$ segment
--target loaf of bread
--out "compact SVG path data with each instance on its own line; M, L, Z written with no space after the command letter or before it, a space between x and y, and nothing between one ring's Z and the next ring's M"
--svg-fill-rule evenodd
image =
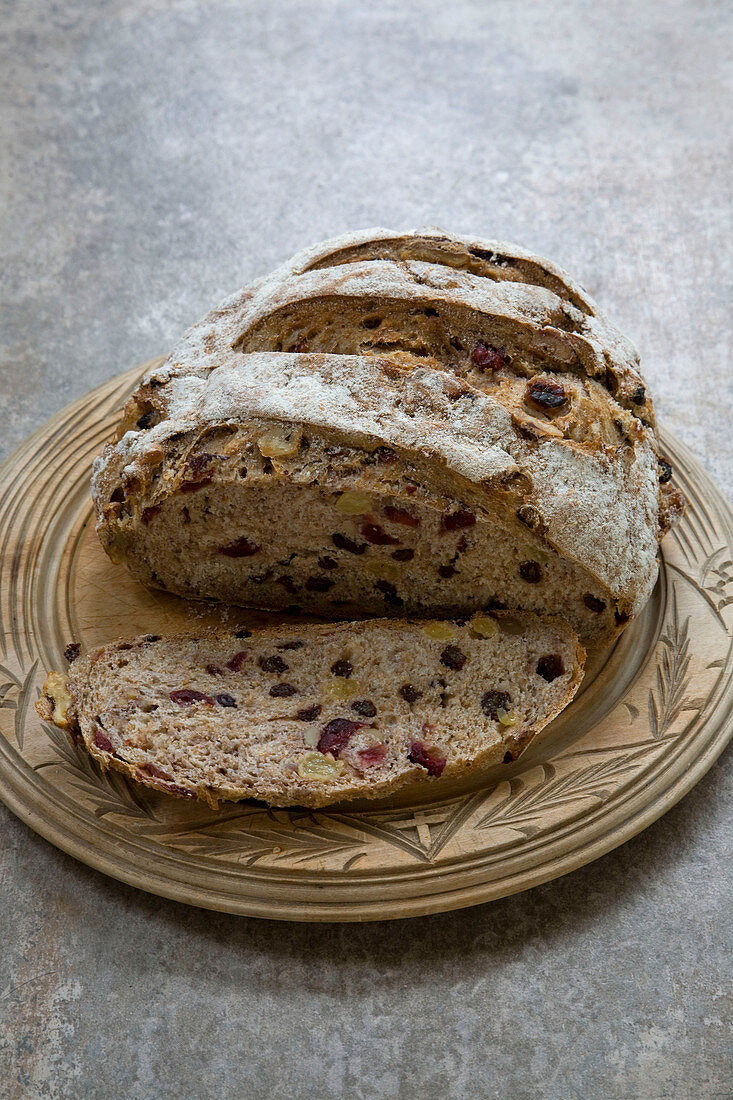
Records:
M317 807L348 799L381 797L414 782L461 776L475 769L516 759L532 739L573 698L582 677L584 654L573 631L561 620L498 611L495 615L476 614L470 622L374 620L348 624L293 625L259 630L164 638L150 635L111 644L74 660L67 675L50 672L37 707L40 716L66 730L102 764L146 785L177 796L201 800L215 807L221 800L260 799L277 806L294 804Z
M267 607L292 607L341 618L366 614L452 616L498 605L566 616L586 642L608 642L645 603L656 579L656 541L684 506L657 447L653 409L632 348L577 285L556 268L514 247L426 232L402 235L373 231L315 247L224 304L188 332L164 365L147 375L127 406L118 439L94 466L93 490L102 545L145 583L183 595Z

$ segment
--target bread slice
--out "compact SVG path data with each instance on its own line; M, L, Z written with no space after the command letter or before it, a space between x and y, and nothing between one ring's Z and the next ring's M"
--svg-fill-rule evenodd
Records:
M37 708L41 716L65 729L102 764L156 789L216 806L221 800L260 799L277 806L296 804L317 807L348 799L382 797L414 782L461 776L479 767L516 759L533 737L573 698L582 677L584 654L573 631L563 621L522 614L477 615L469 622L376 620L352 624L296 625L246 632L163 638L149 635L108 645L74 661L67 677L50 672Z

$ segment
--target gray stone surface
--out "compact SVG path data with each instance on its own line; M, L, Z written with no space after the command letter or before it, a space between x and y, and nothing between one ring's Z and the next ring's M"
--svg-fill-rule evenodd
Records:
M311 241L359 226L433 224L526 243L572 270L638 344L663 422L691 445L724 487L733 475L730 364L730 219L729 4L698 0L508 2L361 0L207 0L5 0L0 5L0 156L1 454L6 454L49 415L96 383L165 349L217 299ZM730 1097L730 817L731 767L722 761L677 808L635 840L586 869L517 897L453 915L370 926L285 926L186 909L109 881L53 849L4 810L0 861L0 1093L9 1097L422 1097L673 1099Z

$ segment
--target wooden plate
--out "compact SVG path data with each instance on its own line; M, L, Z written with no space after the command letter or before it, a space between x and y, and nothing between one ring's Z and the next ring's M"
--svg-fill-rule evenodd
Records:
M261 621L265 615L193 604L143 589L105 557L95 538L88 487L91 461L111 435L118 410L144 368L137 368L101 386L51 419L0 468L0 645L0 797L27 824L58 847L107 874L154 893L212 909L273 918L317 921L387 919L454 909L516 892L573 870L629 839L675 804L706 772L731 736L732 516L724 499L687 449L667 436L663 442L691 506L683 522L664 542L660 579L647 609L610 651L592 656L580 696L517 763L488 772L470 785L437 788L438 794L317 811L274 810L243 802L218 812L159 795L105 772L54 728L39 721L33 707L48 667L64 668L63 649L72 638L88 647L123 634L155 632L225 619L228 625Z

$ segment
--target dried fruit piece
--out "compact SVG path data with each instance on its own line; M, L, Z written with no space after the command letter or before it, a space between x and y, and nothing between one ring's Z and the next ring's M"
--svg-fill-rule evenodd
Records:
M438 622L431 622L426 624L423 628L424 633L432 639L439 641L450 641L455 635L455 628L450 624Z
M352 703L350 708L361 716L370 718L376 716L377 710L374 704L371 700L366 699Z
M498 721L498 712L500 708L506 713L511 703L511 698L508 692L496 690L489 690L482 695L481 702L481 706L485 715L494 721Z
M272 686L269 691L269 695L274 698L285 697L290 697L296 694L297 690L293 685L286 683L279 683Z
M472 526L476 523L476 517L474 513L467 509L462 509L450 514L443 514L441 522L442 530L446 532L457 530Z
M261 669L267 673L281 673L288 670L289 666L278 654L266 657L260 657L258 662Z
M639 385L634 392L631 399L634 404L642 406L646 403L646 393L644 385Z
M248 651L240 651L233 655L231 659L227 661L225 667L234 672L239 672L248 656Z
M64 651L64 656L67 662L71 663L78 658L81 650L81 644L77 642L73 642L68 644Z
M177 689L169 693L170 699L175 703L182 706L192 705L193 703L202 702L212 706L215 700L210 696L204 693L194 689Z
M342 549L354 554L359 555L363 554L367 549L367 543L359 543L340 533L334 533L332 536L332 542L337 548Z
M387 746L383 743L377 743L362 750L357 753L360 766L368 768L377 765L383 761L387 752Z
M323 688L324 694L331 700L340 702L344 702L355 698L360 693L360 688L358 684L352 680L340 677L331 680L326 683Z
M476 344L472 354L472 362L479 369L483 371L489 370L494 371L509 363L510 359L503 348L498 348L481 341Z
M521 578L528 583L535 584L540 582L542 578L542 569L538 562L532 560L520 562L519 571Z
M380 446L373 453L373 455L379 464L388 465L395 464L398 460L398 454L393 450L385 446Z
M437 777L441 775L447 762L447 758L439 755L437 750L429 748L422 742L412 742L408 757L411 762L425 768L431 776Z
M322 713L322 707L318 704L313 704L312 706L300 709L296 713L297 720L309 722L314 720Z
M505 727L513 727L517 721L516 713L512 710L507 710L500 706L497 710L497 716L500 724Z
M413 549L406 548L395 550L391 555L394 560L398 562L404 562L412 560L415 553Z
M673 475L673 469L670 463L665 459L660 457L658 460L659 478L658 479L660 484L664 484L669 482Z
M306 590L314 592L325 593L334 587L335 581L329 577L317 576L309 576L306 581L305 586Z
M391 522L409 527L416 528L420 525L420 519L409 511L405 509L390 505L384 506L384 514Z
M596 613L602 613L606 608L606 603L602 600L590 594L586 594L583 598L583 602L588 609Z
M285 650L291 651L303 648L305 644L303 640L292 640L287 642L276 644L275 648L282 651Z
M230 544L218 548L218 553L224 556L235 558L239 558L252 556L260 551L260 547L245 537L243 537Z
M93 741L96 747L107 753L113 753L113 746L111 741L100 730L96 730L94 734Z
M328 570L338 569L338 562L332 557L326 555L318 558L318 564L321 569Z
M479 612L473 616L470 622L470 627L472 631L477 637L488 638L495 636L500 631L496 620L489 616Z
M374 587L382 593L384 600L392 606L401 607L404 602L402 598L398 596L395 585L388 581L384 580L379 580L375 582Z
M215 676L221 676L224 674L222 669L218 666L213 664L207 664L205 667L208 674Z
M350 677L353 671L353 666L349 660L343 658L337 660L332 664L331 669L333 675L347 678Z
M352 736L360 729L364 727L365 723L357 722L343 718L336 718L327 723L323 728L318 744L318 751L323 754L330 753L337 758L349 742Z
M228 693L221 693L216 696L216 702L223 707L232 708L236 708L237 706L235 699Z
M441 663L454 670L461 670L466 663L467 657L456 645L448 645L442 652L440 656Z
M408 704L412 704L422 697L423 693L416 688L412 684L408 683L402 686L399 690L400 695Z
M558 382L542 378L535 378L527 385L526 396L528 400L543 409L557 409L567 403L568 399L564 386Z
M344 766L343 762L322 755L318 752L306 752L300 759L297 766L297 773L301 778L321 780L329 780L337 778L343 770Z
M379 524L364 524L360 530L361 535L370 543L377 545L399 545L400 539L387 533Z
M373 506L373 498L367 493L354 490L348 490L341 493L336 503L336 508L342 513L346 515L362 515L372 510Z
M551 682L564 673L564 666L560 655L543 655L538 661L536 668L536 673L548 682Z
M302 437L302 430L298 428L286 428L283 424L268 429L259 439L257 444L261 454L266 457L273 458L290 456L296 453L299 449Z
M438 573L441 578L445 579L449 579L457 573L457 570L454 565L450 564L446 565L442 565L438 567Z

